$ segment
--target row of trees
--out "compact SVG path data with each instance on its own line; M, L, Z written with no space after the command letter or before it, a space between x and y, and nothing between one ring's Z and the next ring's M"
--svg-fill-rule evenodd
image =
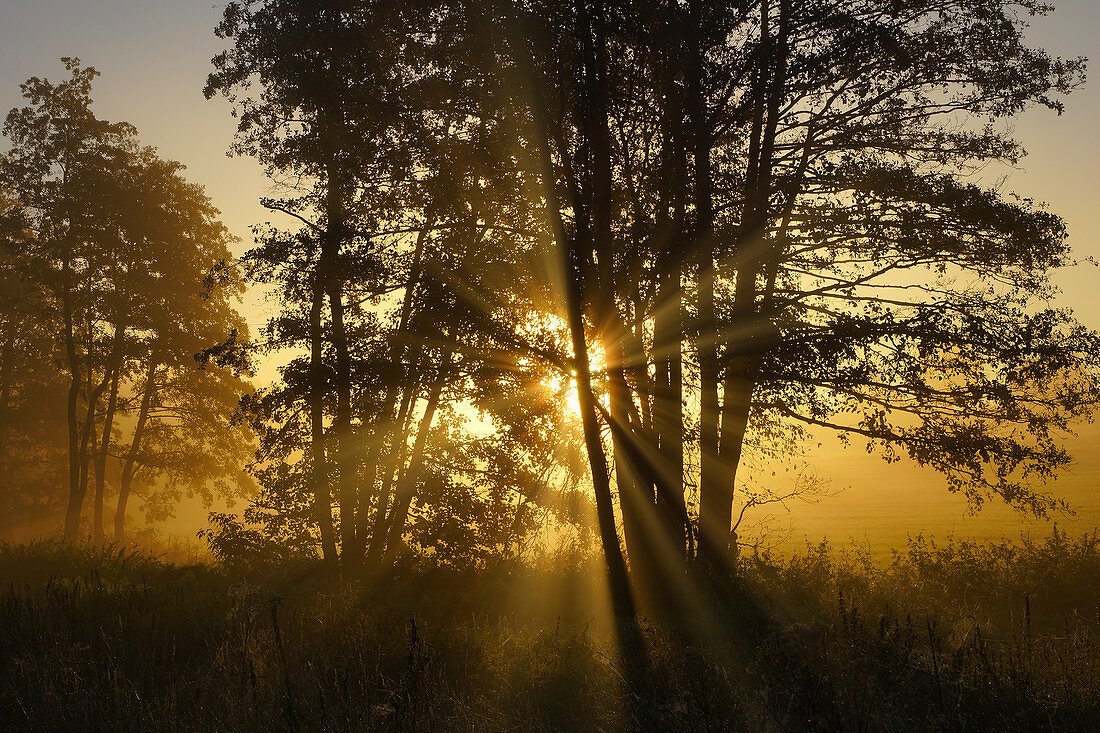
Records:
M991 496L1040 514L1061 506L1040 486L1069 461L1056 436L1094 406L1100 342L1066 311L1050 307L1050 272L1070 263L1063 221L1040 206L979 184L983 168L1018 162L1024 151L1005 133L1011 118L1032 105L1054 109L1083 78L1084 61L1056 59L1024 43L1025 19L1048 11L1031 0L632 0L420 0L398 4L373 0L246 0L229 4L217 33L232 45L216 59L205 93L231 98L240 121L236 151L260 159L285 194L265 203L293 226L261 228L248 259L255 279L275 287L284 308L265 330L267 348L293 350L279 383L247 403L264 444L255 467L265 491L249 517L351 569L391 562L410 541L445 554L449 527L481 549L515 542L535 506L572 522L584 463L617 612L630 616L637 591L659 597L690 560L720 569L736 558L733 508L758 496L745 475L750 456L766 464L791 459L812 431L833 430L894 462L903 456L941 472L976 504ZM475 411L483 424L463 430L461 417ZM576 410L562 408L570 384L576 389ZM550 499L564 484L572 502Z
M246 332L232 304L243 288L229 254L231 239L202 188L183 179L180 165L139 144L133 126L99 120L91 110L91 85L98 72L74 59L63 59L71 78L57 84L35 77L21 86L28 106L10 111L3 128L10 146L0 159L0 211L3 293L0 303L0 471L4 484L0 511L11 525L52 521L63 504L65 535L105 539L109 493L115 493L113 537L123 538L131 495L141 492L146 516L155 519L169 514L182 494L239 495L251 485L242 468L250 452L250 435L229 421L247 385L232 370L214 363L208 350ZM91 491L91 525L81 525Z
M276 3L229 5L218 33L235 41L235 48L216 58L206 95L224 93L236 102L241 126L235 152L256 156L283 186L284 197L263 202L296 227L258 227L256 248L245 256L254 280L267 286L281 311L268 325L260 348L291 354L279 383L249 399L244 406L262 440L255 468L263 490L247 516L284 544L321 552L334 566L340 556L351 571L391 563L410 541L445 562L480 564L524 551L534 527L553 522L569 541L584 536L587 498L576 486L582 463L570 414L558 404L567 386L513 346L524 333L560 338L525 307L499 308L480 299L508 297L498 285L528 269L521 233L487 223L489 191L471 196L481 174L459 132L452 138L446 127L465 124L459 111L413 123L418 112L399 99L425 81L415 69L428 62L429 46L410 38L417 24L431 22L411 6ZM232 517L220 517L225 538L250 538ZM472 409L480 410L493 429L469 423Z

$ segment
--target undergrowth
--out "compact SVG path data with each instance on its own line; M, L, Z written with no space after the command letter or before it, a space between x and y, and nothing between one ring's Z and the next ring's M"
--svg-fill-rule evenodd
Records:
M339 585L302 563L292 572L243 574L227 566L179 565L140 550L45 543L0 548L0 728L15 730L632 730L1090 730L1100 712L1100 648L1098 642L1100 546L1095 535L1076 538L1057 533L1043 542L934 544L919 537L881 568L864 554L819 545L791 559L747 558L737 586L766 609L767 625L750 633L703 632L688 622L643 623L647 667L640 676L624 666L609 625L602 621L592 569L464 573L407 568L402 582Z

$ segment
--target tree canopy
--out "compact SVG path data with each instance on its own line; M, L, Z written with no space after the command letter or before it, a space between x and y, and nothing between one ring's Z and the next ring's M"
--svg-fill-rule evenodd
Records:
M243 288L229 250L231 238L203 190L182 178L182 164L160 158L153 148L141 146L131 125L100 120L92 112L91 84L98 72L74 59L63 59L71 78L57 84L35 77L21 86L29 106L11 110L3 128L11 146L0 162L0 184L9 198L4 209L5 256L11 260L12 297L5 300L3 413L23 416L23 424L3 424L3 457L39 457L39 472L13 491L53 504L62 499L41 490L65 472L56 463L57 441L39 433L47 427L67 433L68 487L65 533L78 537L87 489L93 487L91 535L103 539L108 482L116 490L115 537L123 536L129 496L134 486L150 487L144 502L148 516L169 515L178 492L237 496L250 485L241 467L249 452L249 435L229 421L246 386L239 376L213 364L199 365L195 355L246 330L233 302Z
M240 123L235 152L259 158L286 193L265 203L283 223L262 229L248 259L254 279L276 286L283 310L265 330L264 349L291 349L281 382L249 404L266 446L255 468L269 497L252 517L286 530L350 570L394 559L409 540L442 557L460 550L426 534L424 521L462 527L472 545L503 508L519 510L547 489L574 488L585 457L601 542L622 610L631 607L629 585L649 594L695 559L719 569L736 558L735 507L762 500L744 464L793 461L811 435L830 429L893 462L903 457L944 473L947 487L978 504L991 496L1040 515L1062 506L1043 484L1070 461L1057 439L1096 404L1097 336L1055 305L1051 273L1072 263L1063 221L1044 207L989 185L980 171L1022 159L1010 132L1012 118L1033 105L1055 110L1083 78L1084 60L1055 58L1025 42L1025 20L1050 10L1041 3L998 0L746 0L728 3L611 0L378 3L359 0L230 2L217 32L230 46L216 58L205 92L233 100ZM570 468L554 481L532 477L556 466ZM576 407L561 409L563 390L575 390ZM469 515L472 496L488 502Z
M100 120L91 109L92 69L66 58L67 81L29 80L3 131L11 142L0 167L0 221L5 269L0 324L0 460L23 487L68 480L68 495L19 490L4 499L17 512L67 510L66 532L75 537L90 490L92 536L104 537L105 496L117 491L115 533L122 536L130 494L137 488L148 516L165 516L185 493L210 499L256 491L242 516L220 513L208 535L221 552L235 546L319 556L348 577L380 572L412 556L450 565L487 565L599 538L619 616L631 616L636 599L659 604L676 582L736 568L743 514L776 499L755 473L801 462L804 445L829 431L890 461L906 460L939 472L976 507L991 498L1040 516L1065 507L1046 485L1071 462L1060 441L1097 404L1099 338L1058 305L1051 274L1074 263L1060 216L1003 188L987 171L1023 160L1011 122L1032 106L1062 113L1065 97L1084 81L1084 60L1056 58L1026 42L1026 21L1051 9L1029 0L687 0L452 0L398 4L368 0L238 0L225 6L205 95L229 99L239 125L231 152L260 161L275 185L263 204L271 214L240 261L206 193L123 124ZM249 335L234 301L250 285L264 288L275 308L260 332ZM279 364L276 382L252 390L244 378L256 358ZM821 488L808 477L795 492Z

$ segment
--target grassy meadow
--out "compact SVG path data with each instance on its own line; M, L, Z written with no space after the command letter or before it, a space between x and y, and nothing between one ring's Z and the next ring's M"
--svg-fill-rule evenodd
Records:
M626 669L608 621L577 610L599 606L599 566L557 570L511 567L464 574L423 566L401 568L400 581L342 584L328 579L311 563L267 568L172 562L168 553L45 542L0 548L0 726L7 730L914 730L1091 730L1100 711L1100 537L1055 534L1043 541L932 544L918 537L883 566L864 552L814 545L790 558L746 557L740 577L723 580L724 627L667 617L643 621L644 669Z

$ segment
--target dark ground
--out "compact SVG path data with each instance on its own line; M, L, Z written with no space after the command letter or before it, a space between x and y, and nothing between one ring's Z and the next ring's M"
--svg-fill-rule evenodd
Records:
M250 569L174 564L143 551L71 546L53 542L0 547L0 728L8 730L630 730L1093 730L1100 717L1100 541L1057 535L1043 543L953 544L940 548L917 540L887 568L875 567L866 557L815 546L794 560L750 559L722 608L705 623L684 617L641 625L649 670L627 669L599 612L592 579L583 570L464 572L406 567L403 582L342 586L319 579L313 567Z

